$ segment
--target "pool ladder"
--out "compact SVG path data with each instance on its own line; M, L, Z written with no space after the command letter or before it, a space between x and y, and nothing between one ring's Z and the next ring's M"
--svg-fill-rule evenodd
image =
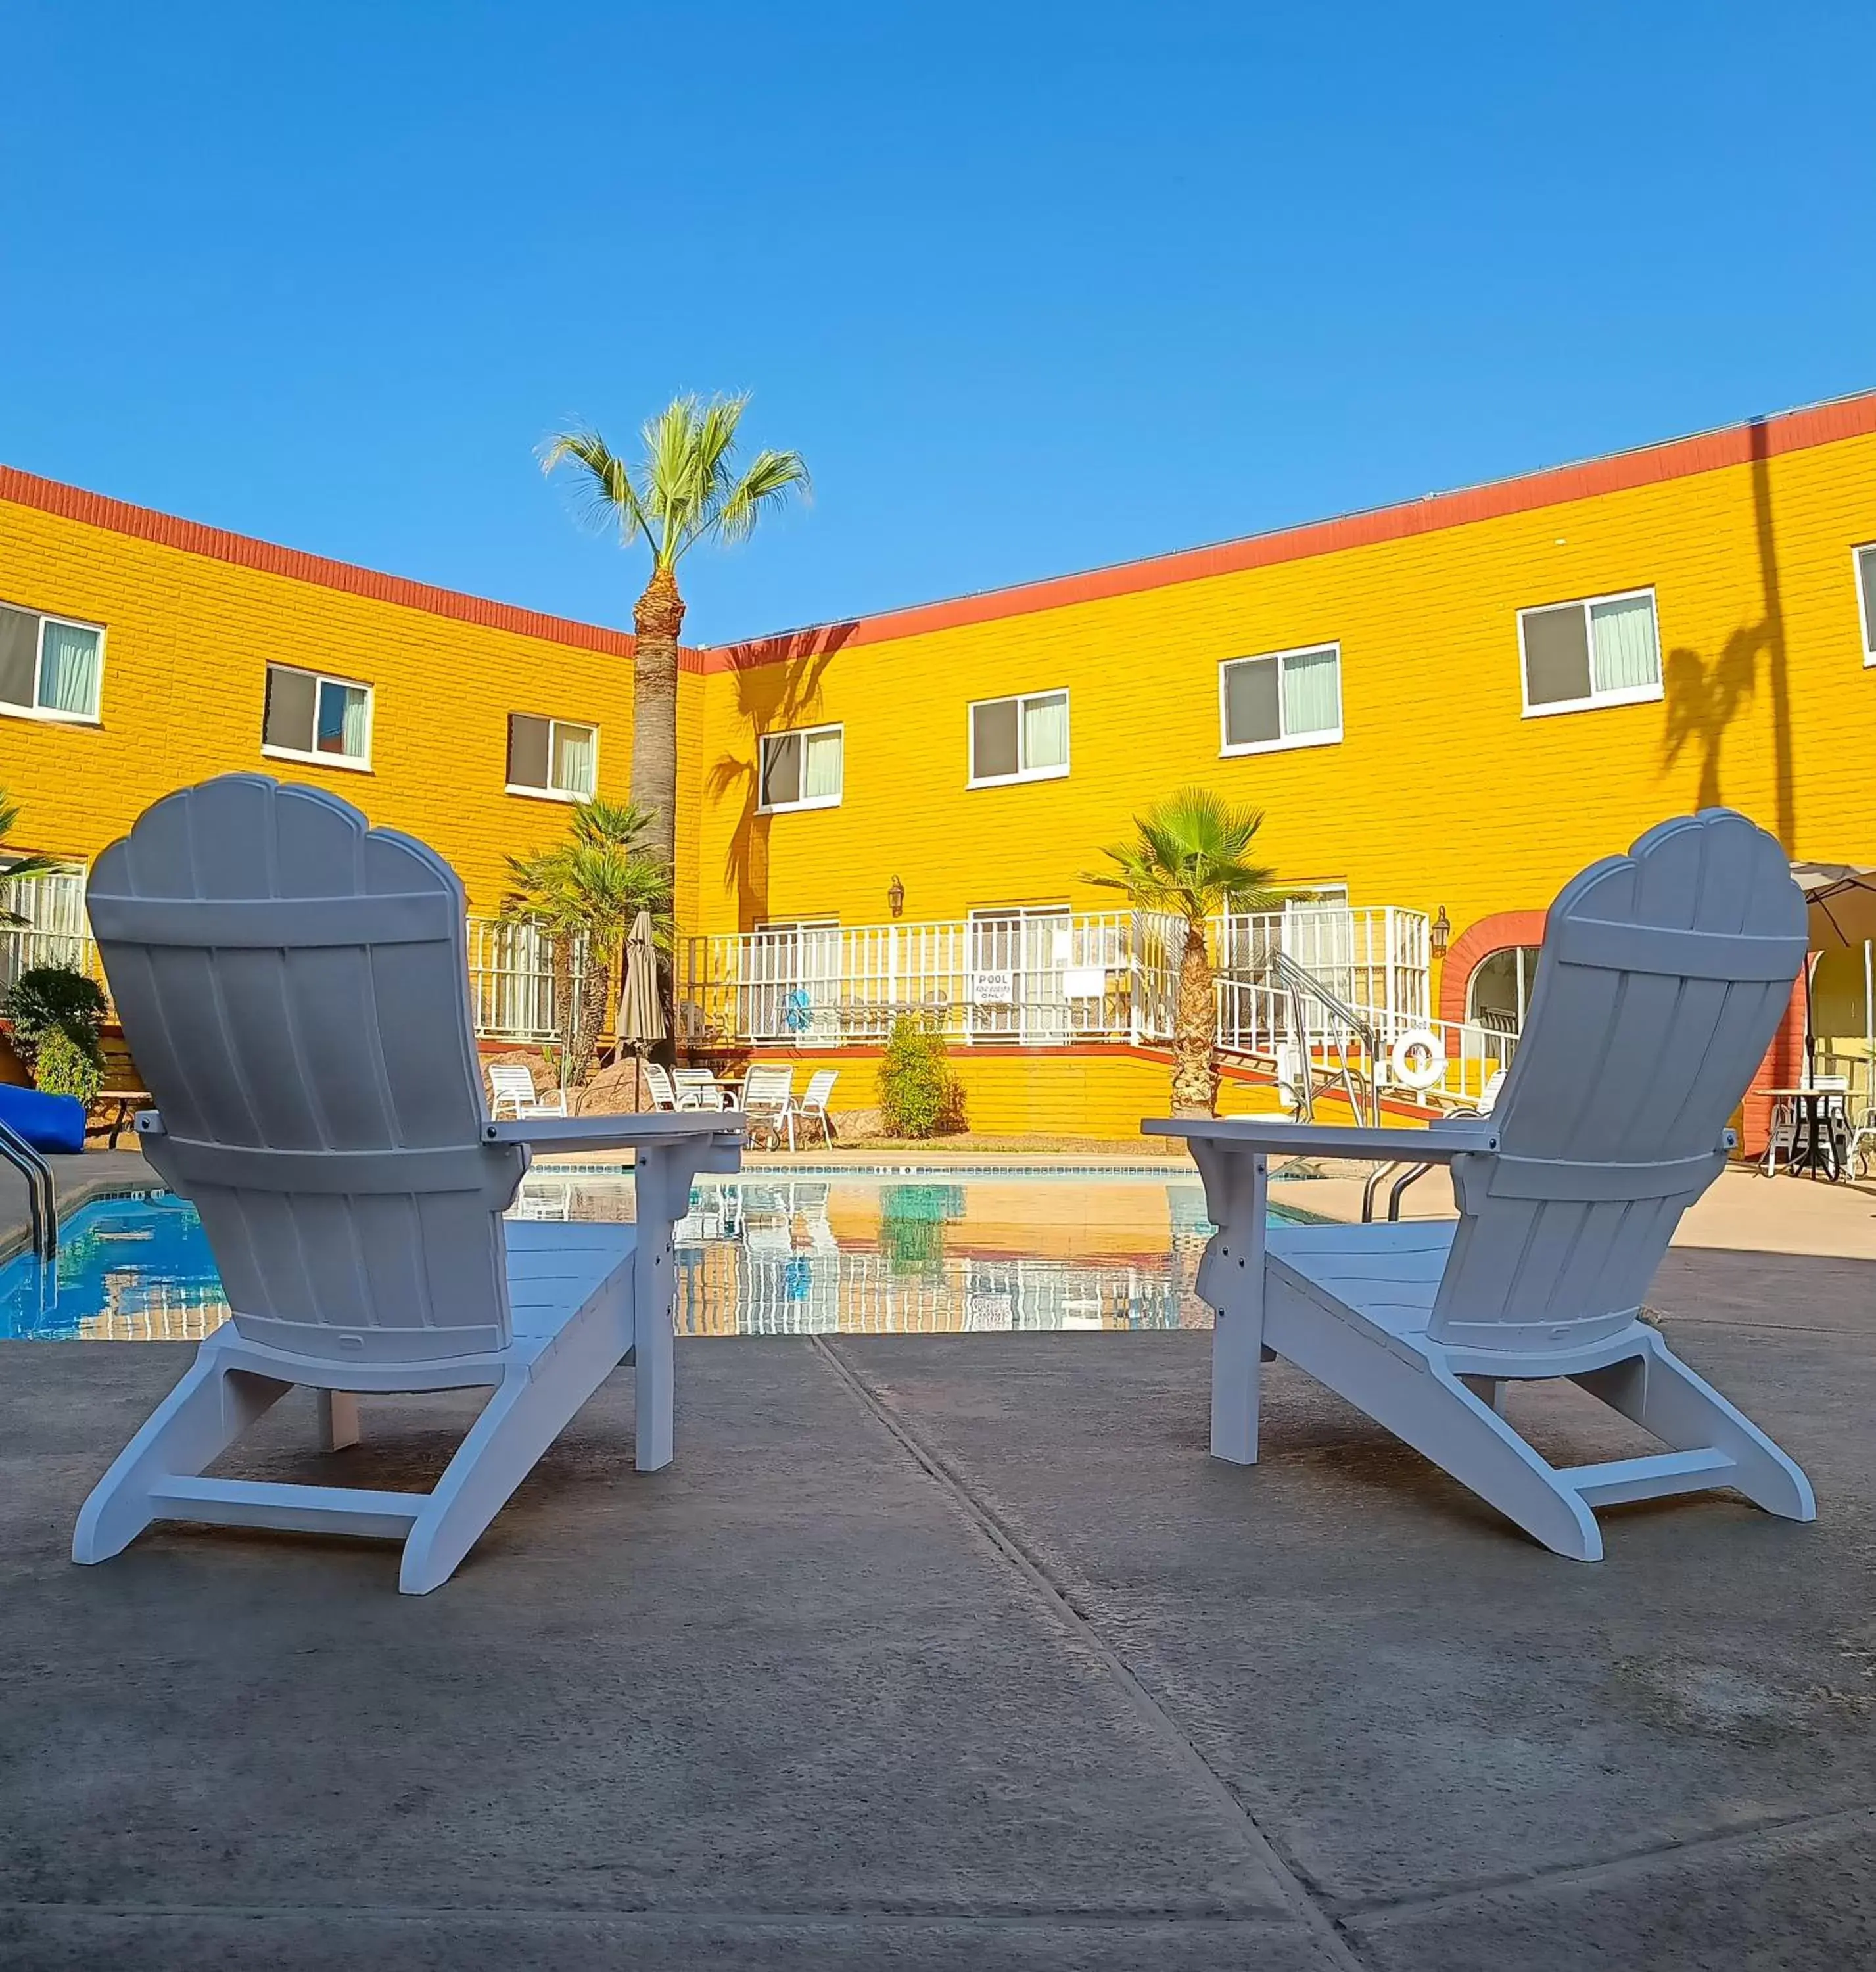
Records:
M8 1125L0 1121L0 1157L21 1172L27 1184L31 1246L37 1258L48 1263L56 1257L58 1242L58 1225L56 1187L51 1170L41 1154Z

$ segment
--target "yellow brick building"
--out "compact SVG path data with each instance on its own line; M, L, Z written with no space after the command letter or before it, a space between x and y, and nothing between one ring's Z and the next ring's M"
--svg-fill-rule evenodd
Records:
M1452 945L1430 983L1428 1010L1457 1020L1472 1010L1481 965L1541 936L1542 907L1569 874L1669 814L1720 801L1760 819L1800 858L1876 864L1868 762L1876 756L1876 392L1868 395L1528 478L1162 559L685 656L680 696L678 917L687 935L720 938L764 926L948 923L974 913L1108 909L1082 875L1145 804L1196 782L1265 811L1261 851L1285 884L1444 919ZM0 782L26 805L22 846L88 857L159 792L220 769L264 767L269 663L333 683L314 707L346 746L344 688L370 687L368 762L288 757L278 770L333 786L380 820L424 834L461 869L476 908L493 906L504 852L533 847L564 823L550 802L513 792L512 713L595 733L594 784L622 795L629 755L629 638L243 541L17 474L0 475L0 606L103 632L96 716L20 707L0 635ZM968 1075L978 1125L1125 1128L1164 1090L1151 1049L977 1049ZM1819 988L1840 1030L1861 1030L1858 984L1827 967ZM60 642L51 691L70 696L90 659ZM792 1040L798 1055L836 1038L820 1027ZM276 694L303 722L305 686ZM849 1076L850 1102L869 1096L871 1073Z

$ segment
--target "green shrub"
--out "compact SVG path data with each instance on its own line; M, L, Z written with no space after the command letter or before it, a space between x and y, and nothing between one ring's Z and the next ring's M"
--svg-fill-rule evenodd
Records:
M36 1086L44 1093L73 1095L89 1104L96 1095L104 1079L102 1063L89 1056L62 1027L54 1027L45 1032L38 1043L34 1073Z
M14 1045L38 1079L38 1060L50 1036L60 1034L78 1056L101 1074L104 1063L100 1034L108 1006L104 994L95 981L73 968L54 965L31 968L22 973L0 1001L0 1014L11 1023Z
M914 1017L901 1017L892 1025L879 1071L878 1089L882 1124L887 1135L917 1139L963 1127L962 1090L951 1073L943 1033L936 1026Z

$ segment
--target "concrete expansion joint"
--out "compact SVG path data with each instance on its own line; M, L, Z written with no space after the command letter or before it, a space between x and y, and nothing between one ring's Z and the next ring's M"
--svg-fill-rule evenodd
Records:
M873 1387L837 1344L817 1334L808 1338L813 1348L863 1409L948 1496L958 1511L999 1556L1013 1566L1058 1624L1099 1662L1144 1724L1238 1834L1248 1859L1261 1866L1277 1887L1287 1907L1330 1964L1344 1972L1365 1972L1340 1921L1303 1869L1281 1850L1230 1784L1215 1770L1170 1714L1153 1696L1118 1652L1108 1644L1069 1593L964 1477L922 1441L888 1399Z
M1373 1898L1323 1898L1324 1905L1340 1921L1356 1921L1364 1931L1541 1886L1547 1889L1592 1888L1689 1858L1722 1856L1763 1843L1832 1833L1867 1823L1876 1825L1876 1803L1816 1811L1768 1815L1688 1836L1662 1837L1598 1857L1502 1873L1431 1891L1416 1890Z

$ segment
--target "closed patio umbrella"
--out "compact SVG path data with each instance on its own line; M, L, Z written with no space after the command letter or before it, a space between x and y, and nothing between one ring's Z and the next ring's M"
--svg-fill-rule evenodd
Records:
M641 1067L650 1044L665 1038L667 1030L658 987L657 955L650 913L640 910L626 940L623 984L615 1027L615 1040L621 1049L630 1047ZM635 1082L635 1105L642 1106L642 1096Z

